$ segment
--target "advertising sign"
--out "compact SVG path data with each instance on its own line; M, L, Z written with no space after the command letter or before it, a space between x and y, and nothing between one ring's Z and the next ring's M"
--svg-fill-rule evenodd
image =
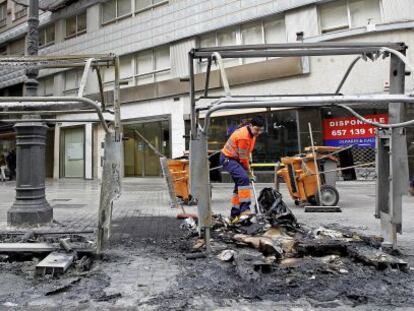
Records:
M375 136L377 128L361 121L354 117L343 117L341 118L334 118L324 119L323 124L323 133L325 145L339 147L352 145L360 147L366 147L375 148ZM388 122L388 114L376 114L374 115L367 115L363 117L375 122L387 124Z

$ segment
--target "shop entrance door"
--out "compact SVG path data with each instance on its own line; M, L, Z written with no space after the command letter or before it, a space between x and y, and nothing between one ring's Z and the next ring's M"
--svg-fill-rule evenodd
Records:
M127 124L124 127L125 142L124 140L124 152L125 176L138 176L142 177L159 176L161 175L159 156L154 153L134 131L137 130L160 152L170 158L170 122L167 118L162 120Z
M68 178L84 178L84 135L85 135L83 127L78 127L76 128L72 128L62 129L61 140L61 163L60 167L61 171L61 177Z

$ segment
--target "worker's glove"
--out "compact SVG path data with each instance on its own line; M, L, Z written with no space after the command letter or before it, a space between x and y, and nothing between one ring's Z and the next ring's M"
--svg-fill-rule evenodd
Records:
M255 182L256 181L256 177L251 170L248 170L248 173L247 171L249 179L251 182Z

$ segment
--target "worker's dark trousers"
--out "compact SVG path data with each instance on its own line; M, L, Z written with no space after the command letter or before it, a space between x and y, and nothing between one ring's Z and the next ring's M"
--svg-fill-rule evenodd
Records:
M231 216L237 216L241 213L247 210L250 210L251 198L251 190L249 178L246 171L241 164L237 161L233 159L228 158L221 154L220 157L220 163L226 171L230 174L232 178L235 183L235 185L231 202L232 203Z

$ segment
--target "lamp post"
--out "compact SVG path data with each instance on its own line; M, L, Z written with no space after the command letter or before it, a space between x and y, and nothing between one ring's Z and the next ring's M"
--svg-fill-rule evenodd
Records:
M14 203L7 213L7 221L9 225L20 226L35 226L50 223L53 218L53 211L46 199L45 190L45 156L47 127L44 123L38 122L22 123L15 124L16 138L16 195ZM26 39L26 55L31 56L38 54L38 46L39 38L38 27L39 23L38 6L38 0L30 0L29 4L28 31ZM24 87L24 96L37 96L38 83L37 79L38 73L38 69L26 68L26 74L27 78ZM40 116L27 115L22 117L27 119L40 118Z

